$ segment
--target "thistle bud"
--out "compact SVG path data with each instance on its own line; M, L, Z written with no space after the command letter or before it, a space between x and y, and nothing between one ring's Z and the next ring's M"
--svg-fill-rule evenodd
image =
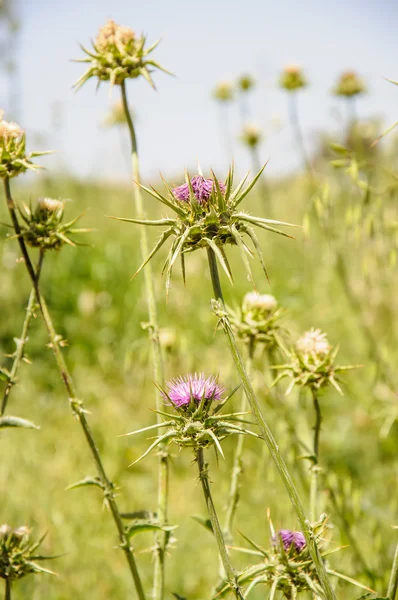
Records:
M147 49L145 46L146 40L145 36L138 37L131 28L121 26L110 19L99 31L91 51L81 47L88 57L75 62L84 62L90 64L87 70L74 85L78 90L90 77L96 77L100 81L110 81L111 84L120 85L127 79L136 78L142 76L155 88L150 72L157 69L167 72L163 67L153 60L146 57L157 47L158 41Z
M334 89L334 94L339 96L352 97L366 92L366 85L364 81L353 71L346 71L341 74L336 85Z
M280 77L280 86L288 91L294 91L298 89L303 88L307 86L307 81L300 66L296 65L289 65L284 68L282 73Z
M262 139L262 135L261 130L252 124L248 124L244 126L244 128L241 137L242 142L252 149L258 146Z
M42 155L48 152L42 152L26 153L26 138L24 130L17 124L13 122L8 122L3 119L4 111L0 110L0 178L11 178L19 175L29 169L34 170L40 167L30 162L33 157Z
M216 86L213 92L213 95L215 99L221 102L229 102L233 100L234 96L234 92L233 83L226 81L220 81Z
M50 557L38 556L36 551L40 543L32 543L31 538L31 530L25 526L21 526L14 529L4 523L0 528L0 578L6 579L10 581L15 581L29 574L43 572L52 574L51 572L39 566L37 562Z
M284 312L283 308L278 307L278 303L275 297L269 294L259 294L256 292L249 292L243 298L241 307L239 311L230 310L230 315L231 323L238 336L252 347L256 344L262 344L264 348L271 350L279 346L283 347L281 340L283 332L279 322Z
M278 304L276 298L269 294L259 294L256 292L248 292L244 297L242 303L242 308L244 313L254 315L252 314L257 313L264 317L268 313L276 309Z
M330 352L331 348L329 342L328 342L326 333L321 332L321 330L312 328L297 340L296 345L296 349L304 358L315 360L321 360Z
M254 79L251 75L245 74L240 77L239 78L237 82L238 87L242 92L246 92L250 90L255 86L255 81Z

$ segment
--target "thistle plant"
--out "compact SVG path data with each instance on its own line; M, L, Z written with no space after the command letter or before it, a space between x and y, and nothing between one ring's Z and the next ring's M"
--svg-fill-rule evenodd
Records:
M140 178L137 137L133 120L129 107L126 84L127 80L142 77L155 87L151 74L155 69L170 73L158 63L148 57L158 44L157 41L147 49L145 36L137 37L132 29L118 25L113 20L101 28L93 45L94 53L82 48L89 57L81 61L91 65L75 85L77 89L92 77L97 78L99 86L102 81L109 81L111 85L120 85L121 98L131 142L132 173L134 181L139 184ZM162 385L164 378L164 370L161 346L159 336L159 329L152 272L150 266L145 273L145 284L149 323L147 330L151 344L154 380ZM167 524L168 514L168 494L169 470L167 453L164 448L159 454L158 475L158 493L157 512L161 521ZM157 600L162 600L164 596L165 574L165 563L167 539L166 533L161 540L157 535L153 597ZM135 209L138 219L146 218L139 185L135 189ZM144 228L141 232L141 251L143 258L148 254L148 241ZM161 408L162 398L158 392L156 398L157 409Z
M306 150L300 122L299 114L297 93L298 91L307 87L308 83L301 67L294 65L288 65L283 70L279 80L280 87L286 91L288 95L289 105L289 116L291 128L296 139L297 146L302 157L303 163L310 178L313 179L313 170Z
M231 270L225 256L224 245L233 244L239 248L249 280L253 280L248 259L245 252L250 252L243 238L243 234L247 235L252 241L265 273L266 271L261 249L251 225L255 225L266 230L287 235L273 226L289 224L250 216L245 213L237 211L237 207L247 195L261 175L261 170L247 187L243 190L247 175L233 192L233 172L231 168L223 187L215 176L211 179L205 179L202 175L194 182L187 175L185 184L174 189L166 185L167 197L152 188L142 188L176 213L177 218L154 221L131 219L120 219L149 226L167 226L160 239L139 269L143 268L158 251L171 235L175 238L165 264L167 270L166 287L167 292L170 285L171 271L179 254L182 258L183 276L185 272L184 254L205 247L207 251L214 296L212 303L213 311L218 319L218 324L224 329L234 361L251 408L260 430L261 436L265 441L286 488L302 528L323 589L328 600L335 600L335 596L320 556L310 522L306 519L303 507L295 486L271 431L262 413L259 402L255 394L234 336L228 312L225 306L217 264L217 258L228 277L232 281Z
M50 556L43 556L36 553L45 536L35 542L31 539L31 530L25 526L20 526L16 528L12 528L7 524L0 525L0 578L5 579L5 600L11 600L11 587L14 582L30 574L39 574L44 573L53 575L56 574L38 564L41 561L55 558Z
M14 230L24 261L25 266L32 284L36 301L48 333L49 343L54 355L60 375L66 389L69 403L73 414L80 424L85 438L91 452L99 476L94 480L96 484L102 491L109 507L119 535L120 547L124 552L137 591L137 595L140 600L145 600L145 596L132 547L130 545L116 500L115 493L115 487L107 475L96 443L87 419L87 412L82 401L77 395L72 377L67 367L62 351L65 342L62 337L56 333L46 302L40 290L38 274L41 270L41 262L36 272L33 266L31 258L27 248L24 232L19 222L17 208L11 193L10 180L7 174L3 176L6 203L9 212ZM46 220L51 219L55 228L59 226L55 214L60 215L61 206L48 201L38 211L44 211ZM40 245L40 254L41 260L44 252L42 245L38 244L35 236L34 245ZM89 477L83 485L92 485L94 479Z
M335 95L346 99L349 115L349 124L350 126L354 125L357 119L356 112L355 99L367 91L365 82L361 79L355 71L349 70L341 74L333 90Z
M262 563L246 567L238 576L238 581L242 586L248 584L245 592L247 597L257 585L263 585L270 589L269 600L274 600L277 592L281 592L283 598L290 599L309 593L314 600L326 598L309 552L305 536L301 531L281 529L276 533L270 519L270 535L271 541L270 548L264 549L261 545L242 534L244 538L249 544L251 548L236 548L238 551L259 557ZM328 574L370 592L373 591L351 578L331 568L327 561L327 557L341 548L329 550L325 547L329 537L328 532L329 528L326 515L322 515L319 521L313 525L313 532ZM225 585L214 598L225 597L229 591L228 586Z
M353 369L354 365L340 366L335 364L338 347L334 348L330 345L326 335L319 329L311 329L303 334L297 341L289 354L290 363L273 367L282 371L273 384L286 377L290 378L290 383L285 394L290 393L295 386L309 389L312 396L315 415L316 419L314 429L313 453L308 457L312 464L311 469L311 510L312 520L316 520L317 506L319 463L319 447L322 419L321 407L319 401L319 395L327 386L332 386L342 395L340 384L340 373Z
M136 460L133 464L141 460L161 443L174 443L181 448L187 447L192 448L198 465L200 479L211 523L213 533L216 539L220 556L229 586L238 600L245 598L236 580L236 576L229 557L224 537L212 497L208 469L204 454L204 450L212 446L224 458L221 442L230 435L244 435L259 436L242 426L247 422L242 418L247 412L224 414L220 412L237 388L223 400L225 390L214 376L207 376L201 374L189 374L170 381L162 392L164 399L176 410L176 414L160 412L167 420L157 427L166 427L166 431L155 440L141 457ZM133 435L156 429L154 425L125 435Z

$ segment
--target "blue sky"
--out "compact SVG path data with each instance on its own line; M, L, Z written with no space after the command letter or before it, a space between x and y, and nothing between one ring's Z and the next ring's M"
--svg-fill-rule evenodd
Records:
M293 62L303 65L311 86L299 95L302 120L308 146L313 146L319 129L342 129L344 106L329 93L339 72L352 67L366 78L370 93L357 103L360 116L380 115L386 124L398 119L398 89L384 80L383 76L398 79L398 37L395 32L398 19L398 3L394 1L358 0L326 2L310 0L244 0L203 0L199 3L186 0L107 1L103 0L16 0L22 20L22 28L19 51L21 84L20 101L20 122L27 130L33 145L33 132L47 136L46 143L58 152L51 160L53 165L64 165L78 175L114 179L127 176L126 162L121 150L119 131L104 129L101 124L112 102L119 98L118 89L114 89L111 99L106 83L96 94L93 80L76 93L70 88L85 66L69 60L81 56L79 42L87 45L108 18L147 34L150 41L163 37L153 56L176 75L155 74L158 91L154 92L145 81L131 81L128 88L131 103L136 109L142 167L144 178L154 177L159 172L176 175L186 166L193 166L198 159L204 169L211 165L221 171L228 162L219 136L218 107L211 97L211 90L219 79L233 79L245 72L253 73L259 83L251 98L252 118L268 133L260 151L262 159L270 158L269 174L278 174L297 167L298 161L294 144L287 126L286 96L274 84L282 65ZM235 162L243 169L249 164L244 148L236 141L234 149ZM236 136L239 132L239 110L231 106L231 126ZM55 132L52 125L55 109L60 117L61 127ZM282 129L275 128L275 120L282 121Z

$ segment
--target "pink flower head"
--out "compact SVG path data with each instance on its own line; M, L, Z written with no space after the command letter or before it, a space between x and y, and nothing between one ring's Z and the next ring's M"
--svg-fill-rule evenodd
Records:
M200 204L202 204L208 200L212 193L214 182L212 179L207 179L200 175L191 178L191 184L194 195ZM173 189L174 196L179 200L184 202L188 202L190 198L190 194L189 185L186 183ZM220 181L219 186L222 193L224 194L226 190L225 184Z
M223 386L218 385L216 377L212 376L206 377L203 373L195 374L181 376L172 380L167 383L167 393L163 394L165 398L170 400L174 406L178 408L189 405L193 400L197 405L202 401L203 397L207 400L220 400L224 390Z
M285 551L289 551L292 546L294 547L297 552L301 552L301 551L306 545L305 536L300 532L282 529L278 533L282 541Z

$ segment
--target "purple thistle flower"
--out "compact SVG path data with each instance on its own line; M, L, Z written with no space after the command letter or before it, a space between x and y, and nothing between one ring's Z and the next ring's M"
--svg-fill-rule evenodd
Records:
M285 551L289 551L292 546L299 552L306 546L305 536L300 532L283 529L281 529L278 533L282 541Z
M191 184L195 197L201 205L208 200L211 195L214 183L213 179L207 179L200 175L191 178ZM172 190L177 199L184 202L188 202L190 197L189 185L186 183L177 187ZM226 190L226 186L223 182L219 181L220 190L224 194Z
M204 373L184 375L167 382L167 394L163 392L163 396L171 401L174 406L178 408L184 406L189 405L192 400L199 404L204 396L206 400L220 400L222 395L225 390L222 386L218 385L217 378L213 376L205 377Z

